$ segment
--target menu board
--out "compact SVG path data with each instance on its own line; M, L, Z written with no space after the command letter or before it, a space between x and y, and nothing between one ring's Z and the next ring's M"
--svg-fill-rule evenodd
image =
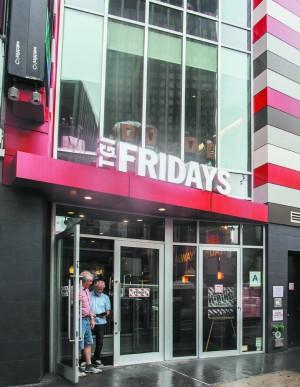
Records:
M223 287L223 293L215 293L215 287L208 287L208 318L234 318L235 293L235 287Z

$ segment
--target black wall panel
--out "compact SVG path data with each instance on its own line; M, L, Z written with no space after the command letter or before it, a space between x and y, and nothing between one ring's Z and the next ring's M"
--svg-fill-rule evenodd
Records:
M49 297L49 287L48 230L49 218L47 202L38 191L8 188L0 184L0 303L1 307L0 320L0 386L10 386L20 384L26 384L38 382L47 370L48 364L48 339L49 319L48 315Z
M267 269L266 267L267 289L266 299L267 305L266 331L267 345L267 352L279 351L281 349L273 349L273 337L271 331L273 303L273 286L280 285L278 286L284 286L283 311L284 309L284 323L287 328L284 333L285 341L284 351L287 349L287 337L288 332L287 319L288 276L288 251L300 251L300 229L296 227L283 226L279 225L269 224L267 236Z

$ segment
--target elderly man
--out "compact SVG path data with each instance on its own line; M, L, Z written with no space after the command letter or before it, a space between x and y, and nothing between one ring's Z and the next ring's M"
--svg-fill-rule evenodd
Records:
M92 329L93 329L95 324L94 315L91 306L91 302L90 293L89 289L93 282L93 276L89 271L84 271L81 273L82 281L82 288L80 292L80 296L82 305L82 340L80 343L81 348L84 352L85 358L86 363L84 369L81 370L85 373L99 373L103 371L96 368L92 365L91 360L91 347L93 343Z
M96 343L95 350L93 358L93 363L97 366L102 365L100 358L101 352L103 345L103 340L106 324L107 326L107 321L106 317L111 314L111 306L109 297L105 294L103 292L105 288L105 282L101 280L95 280L94 285L94 289L91 295L91 300L92 310L95 316L95 324L93 332L94 332L96 339Z

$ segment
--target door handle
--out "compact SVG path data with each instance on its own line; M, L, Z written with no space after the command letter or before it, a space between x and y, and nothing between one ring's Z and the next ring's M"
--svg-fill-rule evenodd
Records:
M73 341L71 337L71 280L69 277L68 282L68 338L69 342L71 342Z
M83 340L82 333L82 300L80 296L79 299L79 341L82 341ZM79 284L79 288L81 291L82 287L82 279L80 279Z

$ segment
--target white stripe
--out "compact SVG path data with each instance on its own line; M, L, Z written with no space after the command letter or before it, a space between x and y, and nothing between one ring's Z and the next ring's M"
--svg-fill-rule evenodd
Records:
M267 144L271 145L288 150L294 152L300 152L300 136L290 133L282 129L269 125L262 128L256 132L255 131L254 138L254 149L257 150Z
M299 190L277 185L272 184L268 183L254 189L254 201L260 203L273 203L283 205L300 208L300 192Z
M299 17L291 12L272 0L264 0L256 7L253 13L253 26L259 21L266 15L268 15L286 25L295 31L300 33L300 17Z
M298 171L300 171L300 154L283 148L278 147L273 145L267 144L258 149L254 151L254 168L258 168L258 167L267 163L271 163L280 166Z
M290 62L300 66L300 51L284 42L277 38L269 34L266 34L256 42L253 46L253 52L254 60L267 50L272 52L277 55L289 61Z
M291 97L299 100L300 92L300 84L291 80L288 78L270 70L265 70L255 78L254 83L254 96L266 87L269 87Z
M300 17L299 17L288 10L281 6L277 3L271 0L269 0L267 4L267 14L286 25L295 31L300 33Z
M267 11L266 0L264 0L254 9L253 14L253 25L254 25L260 20L267 14Z

